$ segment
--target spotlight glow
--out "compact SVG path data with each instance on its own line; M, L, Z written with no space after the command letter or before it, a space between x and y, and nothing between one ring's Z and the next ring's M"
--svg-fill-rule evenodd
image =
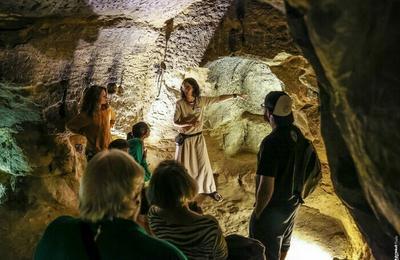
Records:
M291 245L286 260L313 260L311 259L320 260L332 260L333 256L324 249L320 247L320 246L316 244L311 242L305 241L297 237L293 236L292 238Z

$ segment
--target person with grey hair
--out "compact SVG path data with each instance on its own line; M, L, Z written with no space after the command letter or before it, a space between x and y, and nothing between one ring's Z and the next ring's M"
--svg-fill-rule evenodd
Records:
M178 259L187 259L183 253L170 243L149 236L135 221L139 212L141 191L144 183L144 173L142 167L135 162L128 153L114 149L109 151L104 151L97 154L89 162L81 181L79 196L80 203L79 207L80 217L76 218L69 216L61 216L49 224L36 248L34 259L40 260L45 259Z
M181 250L191 259L226 259L228 255L228 250L227 245L218 222L213 216L207 215L203 215L193 211L189 207L189 203L197 193L197 185L195 181L188 173L184 166L178 162L173 160L167 160L160 163L154 172L148 188L148 197L149 201L152 206L148 214L150 227L152 231L158 238L163 239L175 245Z

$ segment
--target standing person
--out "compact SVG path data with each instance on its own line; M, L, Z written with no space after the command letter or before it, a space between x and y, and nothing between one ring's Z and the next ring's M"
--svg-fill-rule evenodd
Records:
M291 107L292 105L292 100L287 94L281 91L272 91L266 97L263 105L264 109L264 118L271 126L273 130L262 142L258 153L258 157L256 177L256 200L255 207L250 220L250 237L257 239L263 243L266 248L267 260L274 260L285 259L287 252L288 252L295 219L299 205L299 197L293 194L294 177L295 151L296 144L300 139L304 137L298 128L293 125L294 120Z
M132 131L127 134L127 138L129 146L129 153L136 161L138 163L144 168L145 174L145 184L149 181L151 177L151 172L148 167L148 164L146 159L147 155L147 151L144 144L144 139L150 136L150 128L147 123L143 122L139 122L132 126Z
M177 146L175 155L175 159L183 164L188 171L191 177L194 178L198 185L198 193L202 193L207 194L217 201L223 201L222 196L217 192L212 170L207 151L205 139L202 134L204 115L204 110L206 106L231 98L244 97L242 94L231 94L214 97L201 96L199 86L195 79L191 78L187 78L183 80L181 87L181 99L177 101L174 117L174 124L178 129L183 143Z
M81 181L79 196L79 218L68 216L62 216L50 223L37 246L34 257L35 260L58 259L157 259L186 260L186 256L178 249L170 243L149 236L136 222L140 206L140 200L144 177L143 169L125 152L114 149L113 150L100 152L89 162Z
M107 93L106 89L96 85L94 85L85 90L79 114L70 120L67 124L67 128L73 132L85 136L87 139L86 156L88 161L97 153L108 148L108 146L111 141L111 129L115 122L115 114L108 104Z

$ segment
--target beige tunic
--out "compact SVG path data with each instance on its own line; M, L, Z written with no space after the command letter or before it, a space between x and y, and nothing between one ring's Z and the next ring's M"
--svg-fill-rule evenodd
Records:
M211 166L209 159L205 140L203 135L197 135L197 136L186 138L184 143L180 146L176 146L175 159L180 162L185 166L189 173L196 181L198 185L198 193L211 193L216 191L216 187ZM204 110L206 106L218 102L219 97L200 97L194 106L191 105L183 99L177 101L174 118L174 122L178 124L183 124L195 118L200 122L196 127L192 127L186 130L180 129L179 132L186 134L194 134L203 131Z

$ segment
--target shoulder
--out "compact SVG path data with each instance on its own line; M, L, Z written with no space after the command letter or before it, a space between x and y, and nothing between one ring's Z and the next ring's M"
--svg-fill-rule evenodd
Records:
M48 225L48 229L51 228L63 226L68 226L77 225L80 221L80 219L72 217L73 216L60 216L54 220Z
M186 104L185 100L181 99L179 99L176 103L176 110L184 110L185 102Z
M275 132L273 132L271 133L264 138L261 143L260 148L273 147L277 142L277 137Z
M48 239L52 240L53 237L56 237L62 234L73 232L74 229L79 226L80 220L81 219L74 218L70 216L61 216L52 221L47 227L44 233L43 238L44 239Z
M199 104L206 105L215 103L219 100L219 96L200 96L199 99Z
M134 146L138 145L141 145L142 143L140 139L135 137L132 138L128 140L128 144L131 146L136 145Z
M219 225L219 222L218 221L214 216L210 215L204 215L202 216L204 220L209 222L210 223L214 224Z
M148 212L148 216L150 219L155 218L156 218L160 217L160 213L159 215L160 209L158 207L153 205L154 206L151 206Z
M111 116L115 116L116 114L114 110L110 105L108 108L108 110L111 115Z
M202 215L198 220L196 224L199 225L204 226L204 228L215 229L220 229L219 223L217 219L213 216L209 215Z
M184 99L180 99L176 101L176 105L179 106L180 106L186 101Z
M158 251L154 252L157 256L162 255L164 259L187 259L183 253L176 247L172 244L166 241L158 239L159 238L152 237L144 233L142 233L143 238L144 237L146 242L142 245L151 248L157 248L157 250Z

